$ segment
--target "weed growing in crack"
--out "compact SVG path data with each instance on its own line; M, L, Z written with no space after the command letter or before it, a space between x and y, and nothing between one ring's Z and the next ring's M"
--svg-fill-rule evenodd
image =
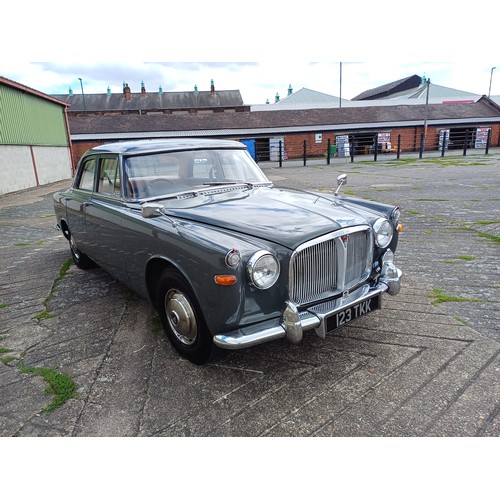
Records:
M37 314L34 318L38 321L45 319L50 319L56 316L52 314L52 310L48 305L54 296L55 290L58 284L67 274L69 269L73 263L73 259L67 259L63 264L60 269L57 277L55 278L48 296L44 300L42 303L45 309L41 313Z
M53 411L61 406L70 399L74 399L77 394L77 384L66 374L58 372L54 369L51 369L39 367L32 367L21 364L19 367L21 373L37 375L38 376L42 376L48 386L45 393L54 395L52 402L41 411L48 412Z
M426 296L429 298L433 299L431 304L436 305L441 303L450 302L484 302L484 300L473 298L469 298L453 296L445 294L443 290L439 289L434 289L432 293Z

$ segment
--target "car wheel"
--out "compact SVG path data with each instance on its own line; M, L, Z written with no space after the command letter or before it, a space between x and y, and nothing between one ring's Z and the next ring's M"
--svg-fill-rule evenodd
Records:
M89 269L94 267L97 265L89 257L79 250L78 246L74 238L70 233L69 238L69 243L72 256L74 262L77 267L81 269Z
M165 332L170 342L176 351L191 362L198 365L204 364L210 360L215 348L212 336L209 332L193 292L189 284L181 274L174 270L168 269L163 274L159 282L157 296L157 305L160 318Z

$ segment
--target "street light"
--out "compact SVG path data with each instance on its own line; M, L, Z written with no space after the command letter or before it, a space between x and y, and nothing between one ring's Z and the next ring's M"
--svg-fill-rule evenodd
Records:
M431 82L429 77L425 82L426 86L426 96L425 109L424 130L424 140L425 140L427 132L427 124L428 114L429 98L429 94L430 84Z
M343 107L342 106L342 71L342 62L340 62L340 87L339 104L339 108Z
M83 87L82 78L77 78L80 80L82 96L83 100L84 114L86 115L87 113L85 99L84 90L83 92Z
M497 67L493 67L491 68L490 79L489 90L488 94L488 98L490 98L491 88L493 72L496 68Z

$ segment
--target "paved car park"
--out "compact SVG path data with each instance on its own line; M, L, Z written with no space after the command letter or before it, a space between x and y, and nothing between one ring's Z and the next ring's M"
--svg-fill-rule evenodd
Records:
M162 335L153 308L98 268L83 272L67 262L70 257L67 241L55 229L51 194L67 182L0 197L0 389L0 436L500 436L500 284L498 267L500 224L500 152L494 151L487 155L450 156L431 160L360 162L338 159L330 165L261 165L274 184L320 191L334 189L338 173L349 174L345 193L401 206L404 228L395 259L405 274L401 294L384 299L383 309L349 324L324 340L309 334L298 346L278 341L244 350L220 353L210 364L198 367L180 358ZM43 411L53 399L43 377L28 370L40 367L68 375L76 385L76 394L54 411Z

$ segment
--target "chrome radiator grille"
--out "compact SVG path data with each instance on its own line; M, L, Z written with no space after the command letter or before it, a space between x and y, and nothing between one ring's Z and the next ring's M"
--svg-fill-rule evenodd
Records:
M369 225L340 230L302 245L292 254L289 273L289 288L290 298L295 304L302 305L327 298L346 290L367 279L370 273L373 250L373 240Z

